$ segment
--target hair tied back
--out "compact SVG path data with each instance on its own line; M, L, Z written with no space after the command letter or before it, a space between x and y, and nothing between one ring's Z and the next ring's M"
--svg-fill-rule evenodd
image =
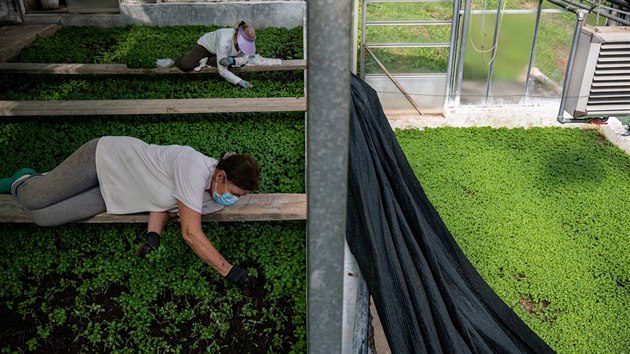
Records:
M220 160L223 160L227 158L236 154L235 152L223 152L220 158Z

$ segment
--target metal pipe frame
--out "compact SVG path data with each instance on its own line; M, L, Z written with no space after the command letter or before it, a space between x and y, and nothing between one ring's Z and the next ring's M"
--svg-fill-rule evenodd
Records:
M529 85L531 77L531 71L533 67L536 55L537 42L538 36L539 26L541 18L542 10L542 6L543 0L539 0L537 9L536 16L534 31L531 50L526 77L525 84L524 101L527 101L529 97Z
M369 2L376 3L398 3L405 2L409 3L410 2L418 3L422 2L425 3L442 2L446 2L443 0L364 0L364 3L371 3Z
M471 0L466 0L464 14L463 16L462 33L461 45L459 55L459 59L457 71L456 85L455 98L455 107L458 107L460 103L461 93L463 81L463 75L464 65L466 50L466 46L468 35L468 28L471 15L471 9L472 5Z
M459 27L460 21L459 16L459 12L461 5L461 0L455 0L453 7L453 12L452 17L450 43L449 53L447 67L447 78L445 90L445 98L444 104L443 111L446 111L447 106L452 104L452 86L454 81L453 74L453 67L455 60L455 56L457 52L457 39L459 36Z
M342 320L344 251L346 227L346 209L350 91L351 42L352 20L351 15L352 1L320 0L307 2L307 51L308 55L307 78L307 182L308 207L307 224L307 337L308 352L320 354L342 353Z
M578 121L582 122L585 120L580 120L568 119L564 118L564 110L566 103L566 95L571 78L579 37L580 31L583 25L587 15L587 11L582 9L578 9L575 11L576 15L576 22L574 30L573 39L571 50L565 74L565 79L563 87L563 93L561 99L559 110L557 118L558 122L563 124Z
M504 9L500 12L503 14L534 14L538 12L538 10L534 10L512 9ZM473 15L484 14L493 14L497 12L494 10L472 10L469 12ZM565 13L565 10L557 9L542 9L542 13L547 13L545 14L554 13ZM463 15L464 11L460 11L460 14Z
M452 21L442 20L420 21L405 20L397 21L394 20L390 21L379 20L377 21L367 21L366 24L368 26L372 25L377 26L422 26L443 25L450 25Z
M491 88L495 57L497 49L498 41L498 37L500 29L499 27L501 23L501 10L502 0L498 0L497 10L496 15L494 33L493 40L493 44L491 54L490 65L488 73L486 93L485 99L486 103L490 94Z
M624 9L630 10L630 3L619 0L606 0L611 4L616 5L620 7L622 9L626 8Z
M598 15L617 22L626 26L630 26L630 21L624 19L613 15L611 15L606 12L601 11L597 9L593 9L587 5L569 0L547 0L550 2L566 10L577 14L577 10L586 10L586 12L592 12Z
M446 48L450 46L450 43L381 43L377 44L366 44L365 46L372 49L379 48Z
M463 70L465 54L466 54L469 22L473 14L490 14L498 12L493 10L472 10L470 7L470 0L466 0L464 9L458 9L456 10L460 17L461 24L461 41L456 64L448 63L453 66L454 74L448 76L453 82L451 88L447 82L447 99L445 104L445 108L450 107L457 108L460 104L461 95L463 80ZM536 10L512 10L508 9L500 12L506 14L519 14L536 13L536 22L531 52L529 60L529 65L523 97L523 103L529 98L529 91L530 72L535 60L536 48L536 43L538 39L539 27L542 13L562 13L568 11L575 13L579 10L587 12L590 11L603 17L616 21L621 24L630 25L629 21L623 19L592 8L586 5L569 0L548 0L549 2L562 8L563 9L542 9L541 0ZM487 103L489 95L490 79L488 79L485 99ZM451 43L455 43L452 36Z
M365 51L364 44L366 44L366 38L367 20L366 22L367 14L367 6L369 2L364 0L362 4L362 23L361 21L362 27L361 33L360 64L360 76L363 80L365 77L365 55L366 55Z

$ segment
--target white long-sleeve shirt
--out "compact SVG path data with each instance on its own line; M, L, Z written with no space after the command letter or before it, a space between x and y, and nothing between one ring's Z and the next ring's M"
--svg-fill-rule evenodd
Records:
M234 45L234 41L235 29L229 28L225 28L204 34L196 43L200 45L210 52L216 55L217 63L222 59L230 56L235 57L235 63L233 66L239 67L245 64L248 58L244 53L237 51ZM220 75L233 84L237 84L242 80L240 78L230 71L224 66L218 64L218 71Z

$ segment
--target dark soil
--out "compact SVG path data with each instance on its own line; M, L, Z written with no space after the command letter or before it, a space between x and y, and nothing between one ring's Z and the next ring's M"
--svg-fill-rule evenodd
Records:
M31 288L30 294L15 298L0 298L0 349L14 351L22 351L29 348L29 339L43 336L37 332L48 326L50 332L44 341L40 341L32 352L49 353L107 352L111 349L93 345L83 333L91 325L98 323L105 325L113 321L125 321L125 313L115 298L128 291L124 286L112 284L102 294L88 295L92 303L100 306L102 310L91 315L89 319L73 316L72 312L77 296L76 286L82 281L71 274L63 274L63 284L71 284L75 286L62 286L62 276L44 278L37 284L27 284L24 289ZM230 327L226 335L218 344L224 349L221 354L268 353L274 333L278 333L274 323L264 323L253 319L246 330L244 323L249 320L240 315L244 303L232 303L234 317L230 322ZM154 323L146 335L150 337L161 337L174 347L179 346L182 352L200 352L215 340L199 341L193 347L194 325L211 325L213 319L208 316L200 316L190 321L177 324L176 334L164 332L164 323ZM250 307L260 312L271 304L266 298L266 291L263 286L265 281L262 277L257 280L252 288L242 290L251 303ZM190 296L176 296L168 289L156 300L156 306L164 306L166 302L174 303L179 308L184 308L196 301ZM46 310L65 308L67 316L62 325L56 325ZM123 332L115 341L119 343L131 343L130 337ZM286 309L286 313L293 314L292 304L285 303L280 306ZM296 329L289 326L280 330L283 334L291 334ZM226 290L223 283L215 285L218 292L225 294ZM21 303L34 302L29 305L27 311L19 309ZM280 352L289 352L291 347L280 349Z

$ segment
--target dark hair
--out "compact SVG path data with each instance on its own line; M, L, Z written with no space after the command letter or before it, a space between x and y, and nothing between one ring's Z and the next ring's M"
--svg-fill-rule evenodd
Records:
M240 20L235 24L234 28L237 30L242 26L246 25L246 22L244 20Z
M260 176L259 167L257 161L252 157L246 154L237 154L223 153L216 167L218 169L225 171L228 180L239 188L250 192L258 189Z

